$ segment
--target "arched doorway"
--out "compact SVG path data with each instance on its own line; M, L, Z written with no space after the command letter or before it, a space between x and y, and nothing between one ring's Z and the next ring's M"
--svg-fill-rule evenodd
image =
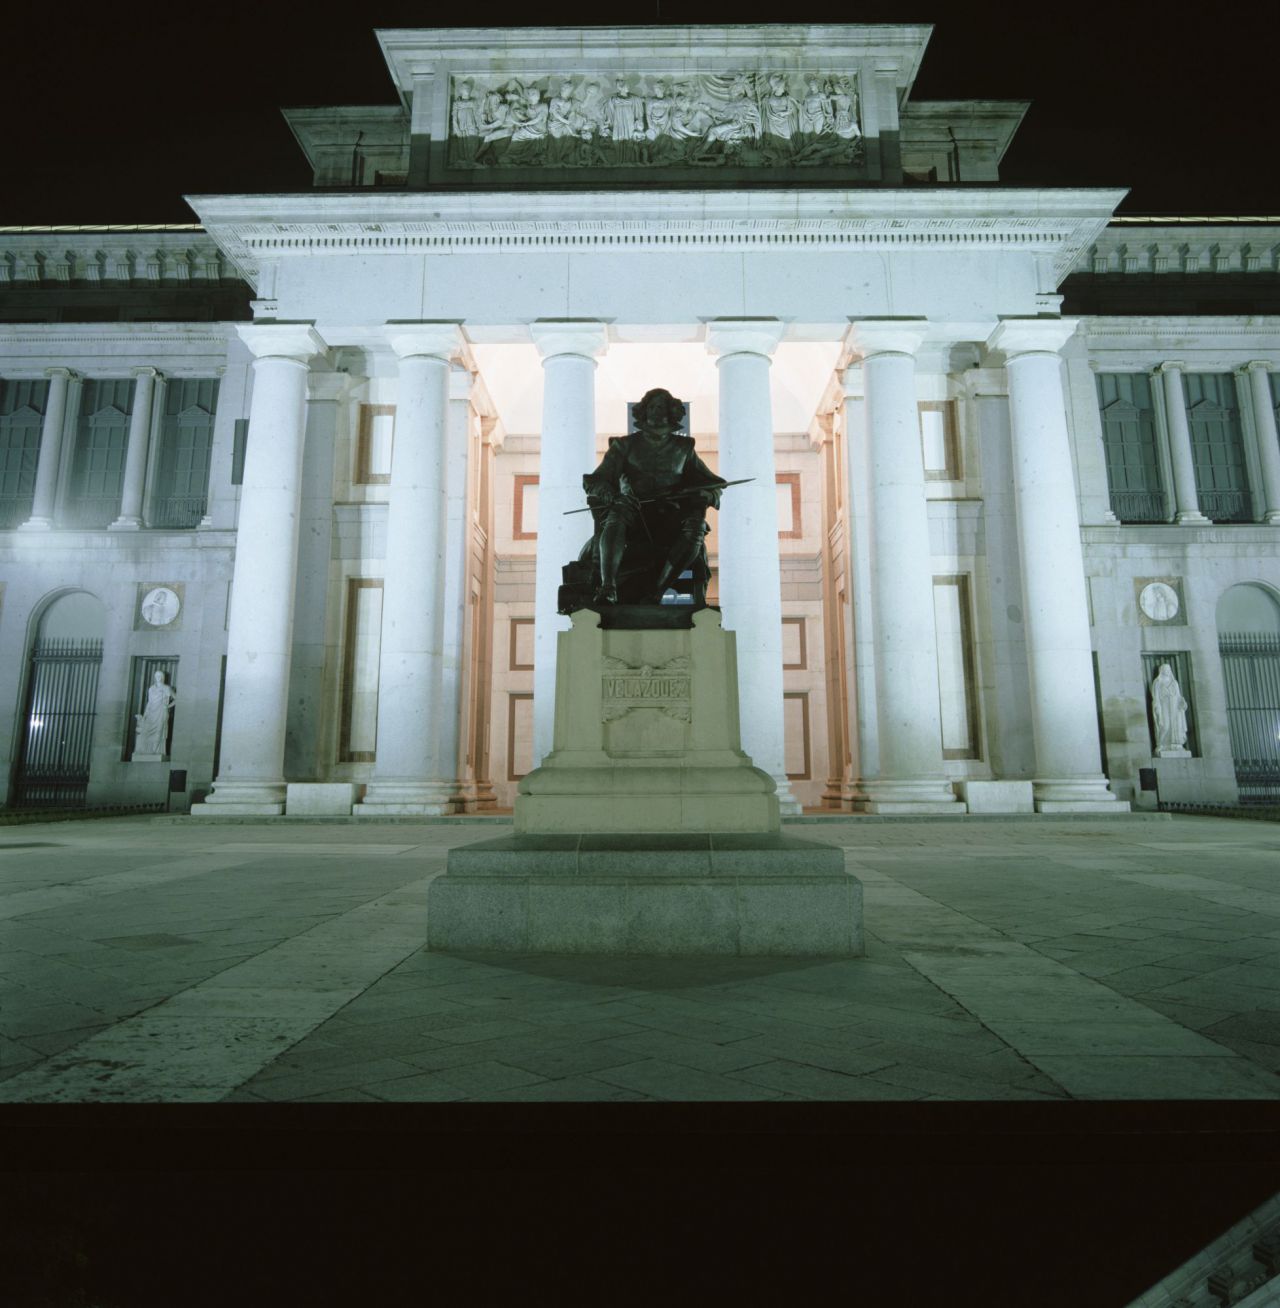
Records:
M1280 602L1267 587L1246 582L1232 587L1221 596L1217 608L1217 625L1226 692L1229 733L1241 803L1273 803L1280 799Z
M101 601L86 592L76 591L58 596L40 616L32 646L15 799L17 805L71 807L84 804L89 779L98 682L102 653L105 612Z

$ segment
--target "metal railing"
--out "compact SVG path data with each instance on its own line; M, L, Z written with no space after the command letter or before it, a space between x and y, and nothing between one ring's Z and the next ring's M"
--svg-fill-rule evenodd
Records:
M13 530L29 519L33 505L33 494L0 495L0 530Z
M1253 515L1250 494L1245 490L1216 490L1199 492L1198 498L1201 511L1215 523L1253 522Z
M91 529L106 528L120 513L120 494L109 496L76 496L67 500L60 516L60 525L73 528Z
M196 527L205 514L207 505L207 496L169 496L153 500L148 518L149 525L154 528L187 529Z
M102 640L46 638L37 642L32 654L32 670L16 799L17 806L74 806L84 803L89 779L99 673L102 659Z
M1223 633L1218 640L1226 688L1228 727L1241 803L1273 803L1280 798L1280 636L1250 633Z
M1110 495L1111 510L1122 523L1162 523L1168 520L1168 512L1164 493L1159 491L1121 491L1111 490Z

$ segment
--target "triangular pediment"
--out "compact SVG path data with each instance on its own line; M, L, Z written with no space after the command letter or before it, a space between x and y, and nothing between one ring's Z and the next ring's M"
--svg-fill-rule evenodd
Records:
M24 425L33 421L37 423L42 421L43 415L31 406L25 404L4 415L1 420L17 425Z

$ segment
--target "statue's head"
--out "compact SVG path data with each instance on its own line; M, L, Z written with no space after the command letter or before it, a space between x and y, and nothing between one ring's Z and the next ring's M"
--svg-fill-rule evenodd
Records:
M153 675L153 683L156 685L165 685L165 676L162 670L156 670Z
M647 391L634 409L634 417L637 427L645 430L672 432L678 430L683 422L686 410L686 405L665 389L657 388Z

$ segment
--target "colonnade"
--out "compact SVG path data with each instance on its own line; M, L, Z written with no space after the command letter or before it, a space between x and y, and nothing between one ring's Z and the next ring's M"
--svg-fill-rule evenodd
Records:
M453 580L467 516L449 511L459 461L450 417L451 361L463 343L458 322L387 324L386 336L398 359L399 389L388 515L375 772L359 814L444 813L456 789L460 589ZM920 319L854 320L847 343L865 397L870 569L869 615L875 629L876 765L859 783L862 806L874 812L963 812L943 768L927 507L916 399L915 356L936 329ZM1083 563L1059 352L1076 324L1055 319L1009 319L1001 323L987 342L1005 355L1009 379L1014 478L1037 770L1034 799L1043 812L1119 809L1100 768ZM283 756L308 362L327 347L310 326L257 324L237 329L255 357L252 399L230 620L220 773L206 802L209 813L280 813L284 797ZM726 626L738 632L743 747L777 782L784 807L794 810L784 766L780 576L769 371L783 325L772 319L719 319L708 323L706 348L717 357L720 397L720 471L727 479L749 478L720 524L720 598ZM535 762L550 749L557 634L567 623L554 612L561 567L582 547L583 526L563 511L581 506L581 477L596 460L595 362L608 346L604 323L546 319L531 328L545 374L535 614ZM862 474L849 458L850 482Z
M59 476L64 464L64 447L70 426L75 426L77 398L84 380L67 367L56 366L44 370L49 383L43 416L30 515L18 528L24 531L47 531L54 528L59 496ZM121 481L119 515L105 527L111 531L138 531L144 528L144 504L148 467L168 379L156 367L145 365L131 368L134 387ZM201 526L210 525L206 510Z

